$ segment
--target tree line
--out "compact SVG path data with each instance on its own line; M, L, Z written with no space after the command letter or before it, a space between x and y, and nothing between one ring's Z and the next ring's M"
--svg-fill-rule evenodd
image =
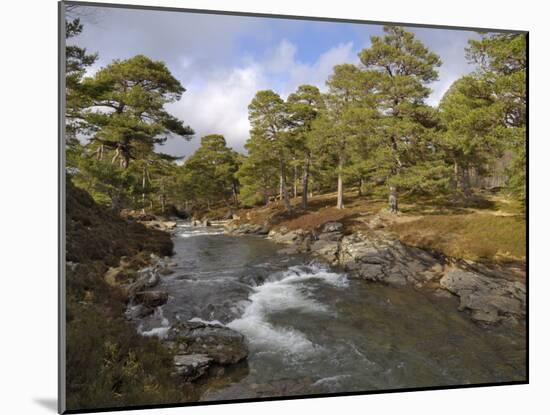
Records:
M467 199L472 196L472 180L487 177L497 162L506 159L506 189L517 199L525 201L526 129L526 39L523 34L503 33L484 33L469 42L465 56L477 69L455 81L435 108L427 104L431 84L437 80L441 60L410 32L399 26L385 26L383 36L371 36L371 46L359 52L360 64L337 64L326 82L327 92L322 92L314 85L301 85L285 99L272 90L258 91L248 106L250 135L245 145L248 154L240 154L228 147L223 136L215 134L202 137L199 149L184 161L158 151L168 138L177 137L189 140L195 132L182 121L168 113L165 106L180 99L185 89L164 64L141 55L125 60L116 60L90 76L84 75L98 57L75 45L67 46L66 105L67 133L67 170L75 184L88 190L95 199L116 208L128 207L164 211L168 203L191 210L226 206L230 209L280 201L288 211L299 206L305 210L312 192L337 192L336 208L344 208L344 190L354 187L360 195L368 193L387 194L391 210L396 212L402 195L453 195ZM75 19L66 24L68 39L77 36L83 30L80 21ZM291 198L300 199L300 203L291 203Z

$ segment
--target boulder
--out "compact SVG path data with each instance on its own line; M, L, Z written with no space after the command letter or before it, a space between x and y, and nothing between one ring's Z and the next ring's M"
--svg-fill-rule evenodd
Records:
M170 329L167 337L169 341L179 344L179 354L202 354L207 356L212 359L212 362L223 365L236 363L244 359L248 356L248 349L243 335L229 328L224 326L208 324L197 322L187 322L176 325Z
M139 271L139 276L138 280L142 280L142 288L152 288L156 286L160 281L160 277L159 273L160 269L165 269L161 266L150 266L152 267L147 267Z
M160 260L157 256L155 264L138 271L136 280L124 287L127 297L133 299L137 292L145 291L147 289L155 287L160 281L160 275L172 272L164 260Z
M343 224L339 222L329 222L325 224L324 224L322 228L322 233L333 232L341 232L343 229Z
M370 281L380 281L384 280L385 276L383 266L379 264L364 264L358 268L357 273L364 279Z

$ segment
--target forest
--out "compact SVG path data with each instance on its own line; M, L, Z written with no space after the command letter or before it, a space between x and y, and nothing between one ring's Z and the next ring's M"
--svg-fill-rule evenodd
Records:
M192 128L166 110L166 105L185 98L185 86L174 78L165 64L141 55L125 60L116 60L87 77L86 70L98 57L73 44L67 47L66 104L67 130L67 173L74 184L90 193L97 202L116 210L127 208L160 213L173 206L193 214L224 207L227 211L279 202L288 211L307 208L310 195L336 192L335 208L345 209L344 193L352 188L359 195L391 199L390 211L398 212L402 197L443 197L466 206L476 200L476 189L497 189L524 205L526 197L526 40L523 34L501 33L481 34L480 39L471 40L465 52L468 60L477 65L475 71L455 81L435 108L426 104L431 82L437 80L441 60L403 27L386 26L383 36L372 36L370 47L360 51L360 65L337 64L326 82L326 93L311 85L301 85L285 99L272 90L258 90L248 107L251 128L244 155L228 147L223 135L213 134L201 137L199 149L188 158L182 159L162 152L162 145L169 139L196 140ZM67 39L77 38L84 26L76 19L67 23Z

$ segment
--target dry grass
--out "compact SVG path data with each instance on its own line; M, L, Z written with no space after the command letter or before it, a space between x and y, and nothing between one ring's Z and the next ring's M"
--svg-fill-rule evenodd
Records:
M383 201L360 198L351 194L346 194L344 199L345 209L336 209L336 193L315 196L309 200L307 209L301 209L300 199L292 199L291 203L293 208L291 212L286 212L283 205L280 201L270 203L267 207L242 209L237 212L241 222L260 224L268 222L276 229L283 227L292 230L296 229L313 230L328 222L335 221L342 222L348 229L362 223L359 218L376 213L384 205Z
M390 229L395 232L403 242L409 245L435 250L448 256L478 261L492 261L496 262L525 261L526 255L526 230L525 221L520 217L494 215L489 213L474 213L470 214L448 215L437 215L425 216L415 220L393 224Z
M430 198L409 197L400 199L400 214L396 216L385 213L386 200L382 198L358 197L354 191L345 194L344 204L346 209L336 209L336 193L318 195L310 199L308 208L304 210L300 208L300 199L293 200L293 211L286 212L281 202L272 202L266 207L242 209L237 212L241 222L260 224L268 222L275 229L279 228L313 230L330 221L338 221L344 223L346 233L367 228L366 223L376 214L381 215L392 231L406 244L440 252L448 256L478 261L504 262L515 261L525 262L526 250L526 227L520 204L503 196L489 193L480 193L468 201L454 200L448 197Z

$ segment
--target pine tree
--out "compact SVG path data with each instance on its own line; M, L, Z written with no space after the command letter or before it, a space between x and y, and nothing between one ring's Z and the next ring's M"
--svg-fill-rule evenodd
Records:
M335 168L337 176L337 209L343 209L344 177L351 162L352 156L364 143L372 128L371 122L376 113L374 109L374 90L375 84L371 75L350 64L335 65L333 73L327 82L330 91L325 95L325 109L320 118L314 123L314 132L317 139L315 145L317 154L323 154L321 160L330 163L331 157L336 163Z
M247 206L253 206L260 203L266 205L269 203L271 195L277 192L279 183L273 180L279 175L279 167L277 161L268 150L269 146L263 145L261 138L257 137L254 139L250 139L245 146L248 151L249 155L243 158L238 171L236 175L240 185L240 202Z
M85 105L86 90L82 86L82 81L87 69L97 61L98 57L97 53L93 54L89 54L86 49L71 43L73 38L81 34L83 30L83 26L79 18L65 21L65 35L67 44L65 51L65 81L66 85L65 98L65 108L66 128L67 146L78 146L77 133L85 131L86 126L81 113ZM74 150L70 148L67 150Z
M237 204L237 197L238 185L236 177L236 173L238 169L238 160L236 152L227 147L225 139L222 135L213 134L202 137L200 146L184 165L195 190L195 196L204 200L210 205L214 202L221 201L228 205Z
M464 76L453 83L442 99L439 105L439 110L442 122L442 130L437 143L447 155L453 167L453 184L456 190L467 196L471 196L470 183L470 172L473 168L480 175L485 174L487 166L497 157L501 155L502 147L498 135L494 135L494 125L498 123L500 116L500 110L490 89L486 83L472 76Z
M294 153L297 153L295 167L301 166L302 172L302 208L306 210L307 206L308 191L313 143L317 137L312 135L312 126L314 121L320 114L324 107L324 101L318 88L310 85L300 85L295 92L289 95L287 99L287 105L288 117L291 128L291 138L293 142Z
M278 94L270 90L263 90L257 92L249 106L249 119L252 127L250 140L257 143L249 147L250 156L257 157L251 153L255 151L260 151L266 163L271 164L274 160L278 166L280 197L283 201L286 210L291 210L286 178L288 165L290 158L290 136L287 130L288 125L286 107L285 103Z
M358 53L364 70L376 79L377 103L380 116L372 146L377 148L371 155L377 158L374 164L378 166L376 175L386 180L393 198L402 190L422 192L433 191L445 186L448 181L448 169L437 153L437 148L434 144L434 128L437 122L436 112L424 103L430 92L429 83L437 80L438 74L436 68L442 64L438 56L431 52L411 33L398 26L384 26L384 37L371 36L371 47Z
M527 40L525 34L509 33L484 34L480 40L470 40L467 50L467 56L470 61L478 65L478 71L474 76L480 81L486 84L494 97L493 111L500 114L499 120L494 125L494 134L498 136L503 145L513 154L513 162L509 170L509 188L520 200L525 201L526 191L526 123L527 99L526 92Z
M117 60L98 71L93 78L85 78L81 83L88 93L87 102L87 111L82 115L86 122L94 127L94 133L91 138L92 145L101 156L105 150L114 152L112 163L118 161L120 166L124 169L128 168L131 159L135 159L140 154L149 154L155 152L155 146L164 144L169 136L179 136L189 140L193 134L192 129L166 111L165 105L179 100L185 90L177 79L173 77L164 63L151 60L141 54L130 59L122 61Z

